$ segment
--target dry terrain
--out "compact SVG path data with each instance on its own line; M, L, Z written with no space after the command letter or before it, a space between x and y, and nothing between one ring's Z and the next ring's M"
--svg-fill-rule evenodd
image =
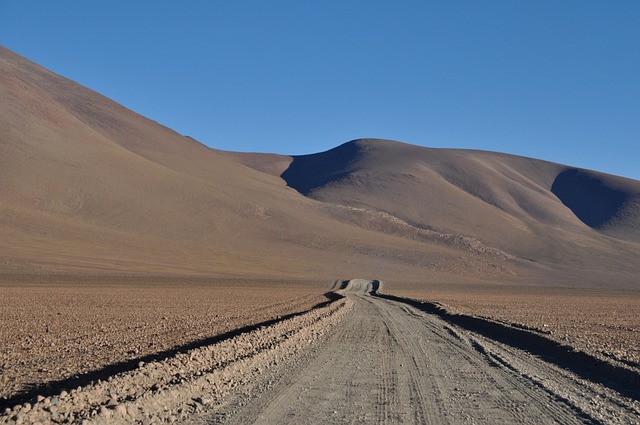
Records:
M213 149L130 110L94 92L0 46L0 272L196 275L329 280L341 276L370 276L390 280L417 280L436 273L497 279L552 270L569 277L575 270L587 270L586 286L616 286L637 287L640 270L640 182L560 164L492 152L428 148L387 140L360 138L325 152L301 156L231 153Z
M177 133L67 79L0 47L0 246L0 272L81 273L117 273L237 276L255 278L327 278L371 272L382 277L439 269L444 262L448 268L468 273L467 264L477 269L491 271L493 262L506 269L505 259L481 258L467 249L412 238L374 228L365 229L339 209L307 198L287 186L283 179L243 165L223 153ZM466 266L455 266L461 256Z
M327 299L322 294L329 288L325 283L272 281L251 281L223 279L71 276L13 276L0 282L0 341L0 400L26 392L51 392L42 384L51 383L53 387L78 385L72 378L85 374L85 378L97 379L118 370L114 365L121 363L122 368L132 367L139 359L165 352L243 327L307 309ZM103 373L95 373L108 367Z
M640 352L640 181L535 159L493 152L428 148L382 139L356 139L324 152L300 156L225 152L207 147L0 46L0 364L0 401L5 406L32 400L7 412L1 420L18 422L35 420L117 422L126 419L152 423L164 421L296 422L300 417L325 422L535 422L638 423L638 392L556 364L540 350L536 356L464 326L468 322L518 335L547 347L565 343L561 348L620 376L637 376ZM374 281L360 281L346 288L346 298L324 294L333 278L372 277L390 282L378 297L370 293ZM397 300L390 295L427 301Z
M404 297L438 303L451 312L482 317L536 331L563 343L604 359L618 361L640 369L640 291L629 289L609 289L575 288L559 286L451 284L447 285L416 283L389 283L385 289L388 293Z
M437 316L405 303L371 295L382 285L379 281L353 280L335 286L344 297L301 315L285 319L160 361L141 363L133 370L115 375L104 381L65 391L50 397L40 397L6 411L0 420L5 423L48 422L116 423L131 422L146 424L159 423L422 423L447 424L470 423L484 424L507 423L551 424L560 423L634 423L640 420L640 404L637 398L637 386L626 387L607 381L600 383L585 379L581 369L561 367L530 353L457 326Z

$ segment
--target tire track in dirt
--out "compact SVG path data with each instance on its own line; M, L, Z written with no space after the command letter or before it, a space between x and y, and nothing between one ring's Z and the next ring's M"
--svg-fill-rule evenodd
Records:
M64 422L109 424L114 423L265 424L278 423L371 424L411 423L442 424L472 423L477 424L515 423L524 424L624 424L640 422L640 403L611 389L590 381L526 352L464 329L406 303L372 296L382 283L375 281L353 280L334 284L336 300L306 313L270 324L206 347L201 347L158 362L142 364L136 370L112 376L106 381L86 386L6 412L0 419L0 423Z
M262 325L246 329L210 345L194 348L159 361L141 362L136 369L116 374L102 380L48 397L39 397L31 402L8 408L0 416L0 423L16 424L29 423L91 423L104 424L137 423L145 424L187 422L201 412L214 413L225 406L242 390L250 389L252 382L259 382L265 370L287 362L307 346L322 338L323 334L338 323L351 306L351 301L337 294L331 294L329 301L318 305L313 309Z
M271 376L277 382L257 392L249 391L243 395L241 404L217 417L220 422L235 424L246 423L268 424L273 423L420 423L443 424L474 423L567 424L578 423L637 423L640 419L640 406L638 402L600 385L586 381L568 371L519 350L449 324L435 315L426 313L404 303L371 296L371 292L377 289L376 282L353 280L347 284L337 285L353 303L351 311L323 340L309 348L297 363L288 366ZM198 423L211 423L211 416L204 415L194 419Z

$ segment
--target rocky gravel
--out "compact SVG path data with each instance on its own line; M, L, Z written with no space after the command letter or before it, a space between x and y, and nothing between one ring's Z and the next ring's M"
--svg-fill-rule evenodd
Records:
M386 287L387 293L432 302L437 302L451 312L487 318L533 331L601 359L640 369L640 291L636 290L530 286L464 285L443 287L413 284L390 285Z
M114 375L105 380L59 393L50 397L39 396L30 402L8 408L0 417L0 423L14 424L59 423L107 424L124 422L145 424L170 423L186 419L195 413L207 410L214 411L234 389L264 373L271 367L294 355L305 347L315 342L340 321L352 304L348 299L340 299L327 305L288 319L282 320L270 326L264 326L208 346L191 350L161 361L147 363L141 362L135 370Z
M308 309L326 299L323 294L328 288L325 282L306 282L178 277L48 275L0 276L0 402L0 406L7 406L7 401L21 394L47 394L61 387L75 387L134 366L138 361L165 356L175 350L240 328Z
M369 295L376 287L385 289L379 281L353 280L342 286L345 295L354 303L346 318L335 325L322 343L310 345L291 361L287 360L230 393L224 406L214 411L194 412L184 423L200 425L215 423L236 424L312 423L333 424L395 424L399 423L464 424L631 424L640 421L640 405L637 399L594 381L527 351L505 344L445 321L438 315L425 312L411 304Z
M392 285L383 285L378 281L353 280L334 284L337 294L329 301L310 310L248 329L205 346L183 351L159 361L140 362L135 369L111 375L107 379L61 391L47 397L43 395L7 409L0 416L0 424L49 423L113 424L122 423L154 424L159 423L371 423L531 423L636 423L640 417L640 405L631 392L620 392L613 386L608 386L527 351L445 321L437 315L416 309L412 304L371 296L372 291L388 292Z

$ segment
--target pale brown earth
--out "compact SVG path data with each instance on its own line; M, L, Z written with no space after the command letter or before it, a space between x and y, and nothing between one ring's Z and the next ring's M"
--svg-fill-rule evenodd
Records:
M196 415L201 420L195 423L333 423L422 423L445 424L471 423L482 424L511 423L636 423L640 418L640 405L638 401L577 376L569 370L544 361L537 356L468 331L406 304L370 296L371 282L353 279L346 288L347 297L353 302L353 308L340 327L336 326L323 345L314 345L300 362L274 378L269 375L268 381L231 398L230 406Z
M208 148L0 46L0 310L2 341L0 386L7 394L54 379L65 379L76 374L113 364L163 352L173 360L171 347L182 346L252 323L307 308L322 300L323 284L307 286L299 282L328 282L343 276L371 276L392 282L420 282L411 286L388 286L395 293L441 303L450 309L535 329L596 356L636 367L638 359L638 291L640 287L640 182L561 164L492 152L425 148L387 140L361 138L319 154L299 156L232 153ZM403 419L409 410L382 395L380 405L393 404ZM361 295L351 295L355 306L365 304ZM377 344L398 342L378 335ZM408 323L400 310L390 315ZM389 306L376 299L377 306L389 313ZM550 413L538 405L543 419Z
M307 313L157 362L141 364L134 370L116 375L105 381L66 391L52 397L43 397L7 410L0 419L3 423L70 422L103 424L129 422L146 424L159 423L426 423L448 424L471 423L484 424L507 423L540 424L571 423L635 424L640 418L640 403L610 388L583 379L572 372L525 352L458 327L404 303L370 296L378 281L353 280L342 285L345 297Z
M502 259L477 257L477 253L444 243L436 244L377 228L363 229L355 219L337 219L330 206L305 197L291 188L280 178L246 166L231 159L229 155L207 147L142 116L94 92L0 47L0 256L0 271L22 273L121 273L294 278L320 277L324 280L367 272L383 277L409 273L415 276L426 270L437 271L444 262L449 270L464 274L481 270L494 275L495 266L509 270L512 266ZM274 154L264 170L288 160ZM460 257L466 265L458 266Z
M239 328L307 309L327 299L322 294L329 288L325 283L220 279L74 276L15 276L0 283L0 341L0 400L33 390L35 386L101 370L110 365L142 358L206 339ZM41 392L51 392L44 387Z
M389 280L421 280L425 275L470 276L499 280L513 276L533 276L552 271L567 278L577 270L585 270L584 286L616 286L637 287L640 270L640 182L545 161L497 153L450 149L430 149L387 140L360 139L319 154L300 156L231 153L212 149L142 116L85 87L56 74L0 46L0 240L0 271L7 273L121 273L292 278L330 280L340 276L373 276Z
M140 363L131 370L111 376L104 380L57 393L49 397L40 396L22 404L13 406L0 414L0 423L133 423L154 424L181 421L191 422L195 413L218 408L245 386L257 381L264 371L289 361L294 361L300 351L315 343L335 326L348 311L350 306L348 300L341 299L298 316L283 319L269 326L262 326L203 347L188 350L162 360Z
M278 175L305 197L323 202L326 206L351 208L352 218L377 214L376 225L363 227L425 241L425 232L432 232L430 242L447 240L453 244L463 238L480 248L478 257L487 260L499 251L521 260L511 266L516 274L525 275L525 268L540 276L551 270L557 275L555 281L581 273L577 286L638 287L640 270L640 181L540 160L492 152L455 149L432 149L389 140L359 138L322 153L289 157L291 161L288 165L281 156L234 153L233 158L255 169ZM388 280L402 279L399 274ZM391 223L383 225L383 217Z
M471 284L452 284L446 285L415 283L388 283L385 288L385 292L404 297L438 303L451 312L488 318L538 331L553 339L603 359L616 361L640 368L640 291L631 289L601 289L554 286Z

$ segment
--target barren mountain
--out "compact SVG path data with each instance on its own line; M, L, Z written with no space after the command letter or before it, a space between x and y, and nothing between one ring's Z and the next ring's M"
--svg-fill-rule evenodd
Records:
M453 267L462 271L490 267L468 250L432 244L362 227L346 220L336 220L334 211L289 189L282 179L251 169L218 152L131 111L97 93L53 73L3 48L0 52L0 242L1 269L7 272L142 272L184 274L321 276L332 279L344 273L420 274L424 268ZM467 258L468 266L456 266L460 256Z
M119 423L123 421L204 423L291 422L313 418L318 422L428 422L635 423L638 413L638 314L640 279L640 181L543 161L492 152L425 148L388 140L366 139L351 141L326 152L302 156L218 151L177 133L0 46L0 299L7 308L0 308L0 423L62 422Z
M413 280L447 276L496 277L519 279L544 275L549 270L576 277L578 283L636 286L640 260L640 182L528 158L488 152L426 148L390 141L370 139L350 142L324 153L295 157L271 154L241 154L214 150L133 112L95 92L51 72L5 49L0 48L0 270L4 272L63 271L282 276L315 276L329 278L364 274Z
M630 283L634 281L640 258L640 182L633 180L545 161L492 152L451 149L431 149L388 140L362 139L352 141L323 153L285 158L268 155L261 158L259 154L234 154L235 158L249 166L281 176L288 185L307 197L327 203L381 212L401 220L414 228L445 234L464 235L508 253L556 268L587 269L596 273L630 273Z

